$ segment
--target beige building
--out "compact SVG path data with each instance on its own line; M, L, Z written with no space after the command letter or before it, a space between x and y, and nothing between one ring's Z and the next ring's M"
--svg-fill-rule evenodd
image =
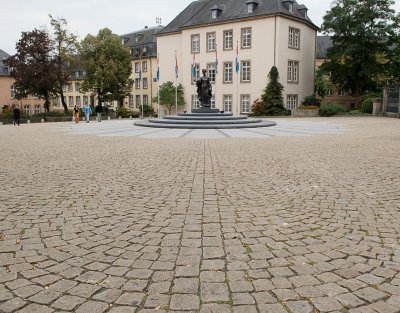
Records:
M251 104L260 97L268 82L267 76L272 66L277 66L280 74L280 81L284 86L284 98L288 109L296 108L303 99L313 93L317 28L307 16L307 7L298 4L293 0L216 0L206 1L194 1L157 35L160 71L160 84L166 81L175 81L175 53L178 61L179 75L177 81L184 86L186 107L179 109L188 111L198 106L196 89L193 83L193 63L197 66L197 79L202 69L206 69L213 83L213 107L239 114L249 114ZM239 72L236 72L236 57L238 58Z
M356 98L350 95L347 91L336 88L333 83L330 83L330 87L328 90L327 94L324 98L322 102L325 103L340 103L345 105L350 108L355 107L357 102ZM317 39L316 67L319 68L324 62L328 60L327 55L327 50L332 46L332 42L331 37L327 36L318 36Z
M124 45L130 49L132 60L132 74L131 78L135 81L131 94L125 101L124 106L132 110L139 110L142 104L152 106L156 112L157 108L152 103L152 99L157 96L158 84L155 80L157 67L157 49L156 34L164 27L160 26L150 28L146 27L144 29L128 34L122 35L121 38Z
M14 86L15 78L11 77L9 68L3 61L11 56L2 50L0 50L0 110L3 109L10 108L14 105L18 105L22 113L29 115L35 114L39 113L44 112L44 101L33 96L28 96L30 97L21 100L15 99L15 90Z

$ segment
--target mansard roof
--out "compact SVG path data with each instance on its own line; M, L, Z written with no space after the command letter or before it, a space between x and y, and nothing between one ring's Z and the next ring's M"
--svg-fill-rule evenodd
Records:
M136 50L146 48L146 56L153 56L153 57L157 56L157 51L155 35L164 27L162 26L155 26L157 27L146 28L127 34L119 36L122 38L124 45L130 49L132 54L132 58L136 59Z
M161 35L178 32L185 28L199 27L199 26L225 23L231 21L236 21L242 19L255 18L265 16L270 16L277 14L304 21L306 23L311 27L315 29L319 29L307 16L305 17L299 10L307 8L303 5L299 5L296 1L293 0L293 12L290 12L284 0L257 0L258 5L253 13L247 13L246 0L199 0L193 2L187 7L172 21L163 29L157 34ZM221 11L217 18L212 19L211 14L211 10L217 7Z

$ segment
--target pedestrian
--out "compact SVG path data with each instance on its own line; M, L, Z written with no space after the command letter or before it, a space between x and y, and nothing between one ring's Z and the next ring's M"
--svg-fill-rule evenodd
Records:
M91 116L92 111L91 107L86 103L85 104L82 109L82 110L85 115L86 123L89 123L90 119L90 114Z
M97 116L97 121L100 122L101 122L101 117L103 110L103 108L100 102L99 102L95 109Z
M79 109L77 105L75 105L74 108L74 115L75 123L78 124L79 122Z
M14 126L17 125L19 126L20 124L20 110L18 106L19 105L16 105L13 110L13 120L14 120L13 122Z

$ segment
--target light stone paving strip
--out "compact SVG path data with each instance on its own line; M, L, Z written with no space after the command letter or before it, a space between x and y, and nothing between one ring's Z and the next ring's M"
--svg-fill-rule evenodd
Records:
M125 312L278 313L328 312L341 313L383 313L400 312L400 127L399 120L383 118L277 119L277 129L205 131L165 130L157 133L150 129L130 127L131 121L80 124L76 127L70 123L11 126L0 126L1 164L0 176L0 312L20 313L83 312Z

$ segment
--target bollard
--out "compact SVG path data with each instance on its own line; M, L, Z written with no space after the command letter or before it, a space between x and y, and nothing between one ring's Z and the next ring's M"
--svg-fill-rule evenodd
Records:
M2 121L1 123L0 121L0 125L3 125Z
M29 119L27 120L27 124L30 124L31 123Z
M44 123L44 119L41 119L41 123Z
M132 116L129 116L129 119L132 119Z
M112 118L108 117L108 121L109 120Z
M119 116L119 119L121 119L121 116Z

